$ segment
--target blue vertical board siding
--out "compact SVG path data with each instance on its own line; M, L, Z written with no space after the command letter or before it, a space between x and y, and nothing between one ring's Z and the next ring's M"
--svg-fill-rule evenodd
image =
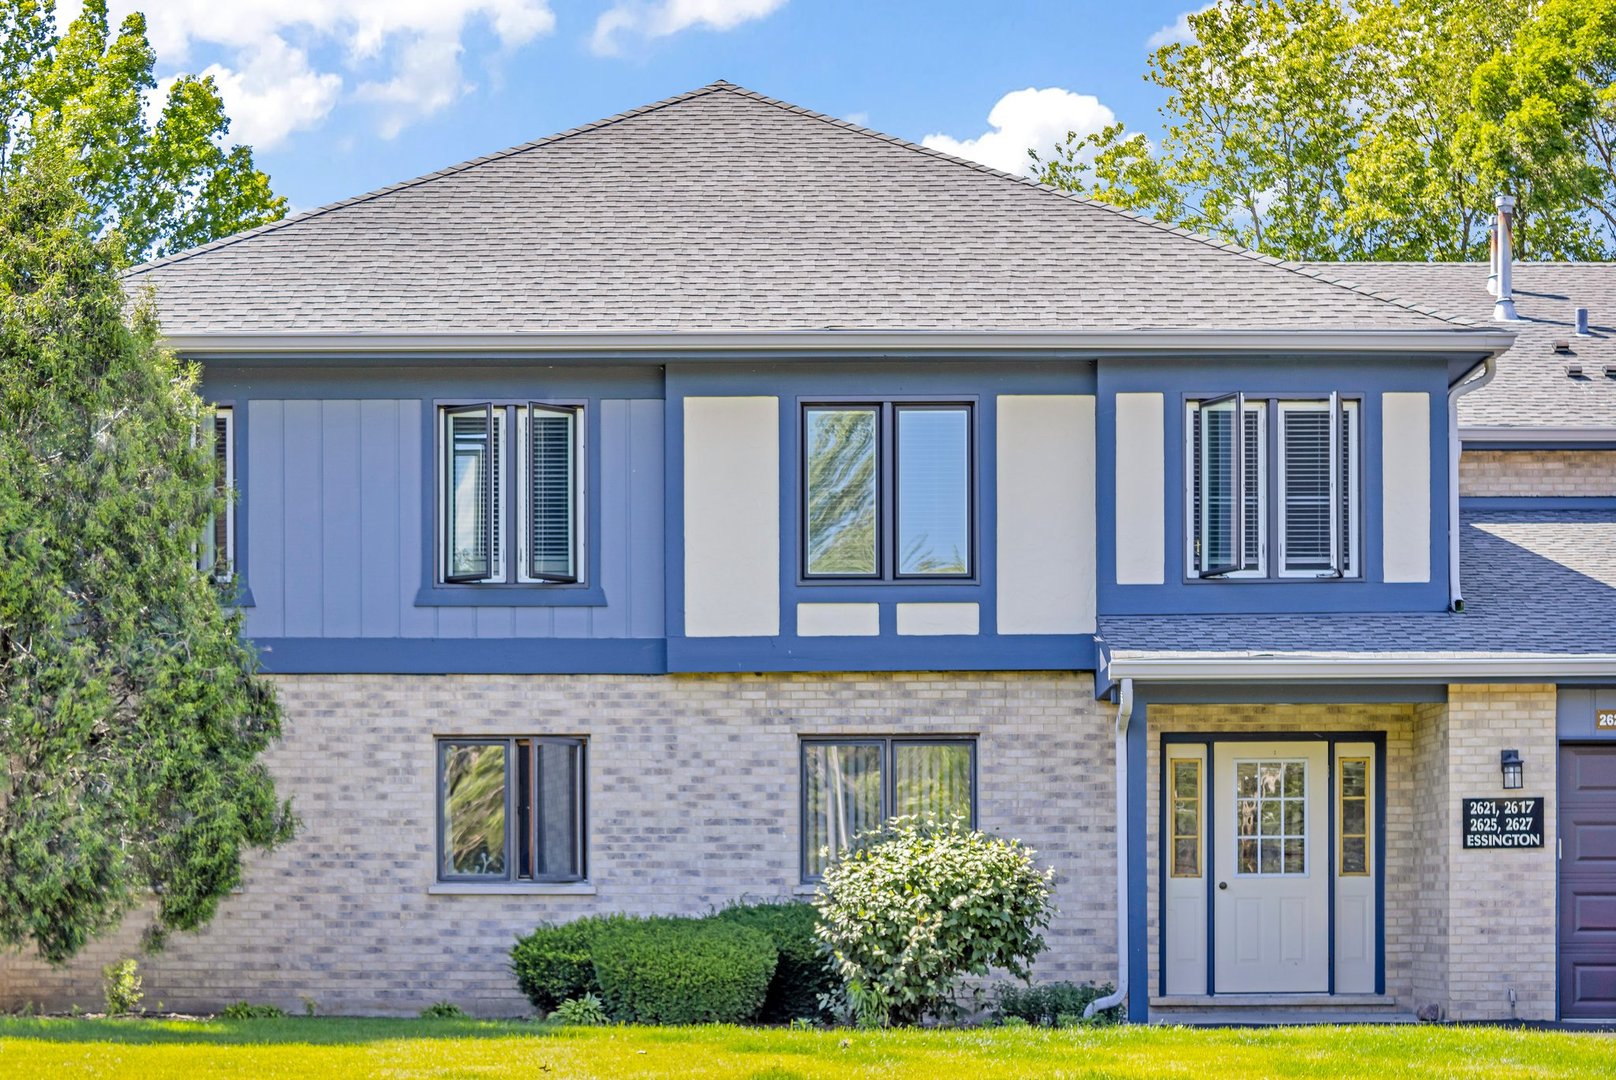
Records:
M360 635L386 638L401 635L401 607L398 603L400 571L399 449L398 445L399 403L391 400L368 400L360 402L360 515L359 544L363 559L360 568Z
M284 488L281 512L284 520L285 600L285 635L289 637L323 637L324 587L322 508L322 401L286 401L283 406L284 430Z
M420 579L420 568L423 558L420 531L409 525L420 520L423 513L433 512L433 502L426 501L418 468L410 464L421 460L422 403L418 400L401 400L397 403L397 430L395 459L398 517L393 525L392 543L397 553L398 591L389 600L399 612L400 637L430 637L439 634L438 609L415 606L411 601Z
M624 532L629 546L629 564L634 585L627 594L629 638L661 638L664 633L663 600L665 567L663 505L664 406L660 400L634 400L627 403L631 417L629 432L629 495Z
M623 595L632 576L628 562L630 545L626 542L609 542L607 538L627 538L629 487L629 403L625 401L602 401L601 405L600 444L595 450L599 457L603 489L600 493L599 537L587 537L586 543L601 546L600 568L601 584L608 597ZM593 636L626 637L627 604L594 609L589 632Z
M360 589L362 560L369 555L362 541L360 511L363 494L360 469L360 403L354 400L322 401L320 422L321 470L319 482L323 589L321 594L323 636L346 638L360 636Z
M284 490L283 403L279 401L254 401L249 403L248 443L244 449L249 461L248 480L250 491L244 491L238 506L246 531L252 536L253 556L250 572L256 605L246 611L246 633L252 637L284 637ZM244 448L237 446L238 456Z

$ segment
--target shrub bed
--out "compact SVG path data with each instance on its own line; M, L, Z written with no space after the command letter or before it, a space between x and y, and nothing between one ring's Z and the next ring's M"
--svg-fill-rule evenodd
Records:
M519 939L512 950L512 969L520 988L537 1010L549 1014L565 1001L600 992L592 956L594 943L600 934L629 921L625 916L587 916L566 924L545 924Z
M801 1019L820 1019L823 1015L821 997L832 994L839 988L839 981L816 931L818 916L811 904L797 902L735 904L716 913L714 919L754 928L769 935L779 955L778 963L768 988L760 1018L764 1023L786 1023Z
M652 918L625 921L594 937L592 955L602 1003L610 1018L623 1022L660 1024L745 1023L758 1019L779 955L769 936L760 930L721 919Z
M1082 1019L1084 1010L1092 1001L1111 994L1114 988L1110 983L1097 986L1090 982L1077 985L1067 980L1033 985L1001 984L995 990L994 1013L999 1019L1014 1018L1036 1026L1065 1026ZM1095 1015L1094 1021L1106 1023L1121 1021L1123 1009L1120 1005Z

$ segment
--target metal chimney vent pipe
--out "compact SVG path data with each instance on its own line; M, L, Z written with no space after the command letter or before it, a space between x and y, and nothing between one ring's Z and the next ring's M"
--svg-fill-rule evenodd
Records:
M1575 318L1576 334L1579 336L1590 336L1589 321L1589 310L1585 307L1579 307L1575 309Z
M1498 321L1518 321L1512 295L1512 215L1516 204L1514 197L1504 194L1495 196L1495 207L1497 211L1496 237L1498 270L1497 293L1493 318Z

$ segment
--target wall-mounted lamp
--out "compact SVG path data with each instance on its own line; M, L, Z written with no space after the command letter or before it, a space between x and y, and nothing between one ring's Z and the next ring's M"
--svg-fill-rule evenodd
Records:
M1501 769L1504 790L1516 790L1523 787L1523 761L1518 749L1506 749L1501 751Z

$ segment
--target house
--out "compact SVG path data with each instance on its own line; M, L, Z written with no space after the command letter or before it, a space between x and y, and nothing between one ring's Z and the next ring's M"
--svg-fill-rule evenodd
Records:
M151 997L198 1011L240 998L347 1013L411 1012L439 999L490 1014L525 1010L505 966L511 938L538 923L600 912L692 912L741 896L808 895L830 849L894 812L956 813L1030 843L1057 873L1057 916L1038 977L1121 982L1129 1017L1391 1015L1540 1019L1616 1016L1616 858L1616 379L1606 375L1616 284L1607 267L1517 266L1519 320L1495 321L1484 267L1286 265L721 83L135 268L130 283L153 289L169 344L201 364L236 505L211 544L285 707L284 737L267 759L303 821L297 841L258 859L211 925L143 963ZM0 958L0 1006L96 1000L100 965L135 950L135 920L62 970L23 955ZM1570 310L1586 299L1595 325L1579 335Z

